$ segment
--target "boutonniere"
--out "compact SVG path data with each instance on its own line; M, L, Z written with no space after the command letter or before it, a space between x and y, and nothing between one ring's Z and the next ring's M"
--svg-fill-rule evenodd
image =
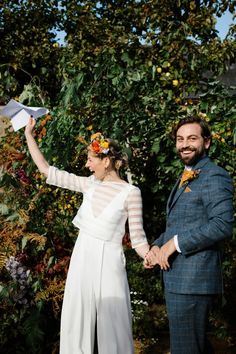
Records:
M185 170L182 175L181 178L179 186L179 188L183 185L197 178L199 175L201 171L200 169L196 170Z

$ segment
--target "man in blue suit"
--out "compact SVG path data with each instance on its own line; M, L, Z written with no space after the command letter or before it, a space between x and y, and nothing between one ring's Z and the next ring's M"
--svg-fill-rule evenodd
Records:
M145 263L146 268L151 268L158 263L163 271L163 276L165 295L170 332L171 354L211 354L213 350L206 336L206 330L208 318L214 295L223 292L220 243L225 239L231 236L233 223L233 188L231 179L226 171L212 162L206 154L211 144L211 134L207 123L199 117L188 117L181 120L174 129L174 135L177 151L185 167L182 178L177 181L171 193L167 203L167 216L166 229L154 243L146 258Z

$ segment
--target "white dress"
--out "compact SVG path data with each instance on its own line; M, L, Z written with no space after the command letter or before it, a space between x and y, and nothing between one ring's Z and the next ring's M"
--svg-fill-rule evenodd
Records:
M97 340L99 354L134 354L133 346L130 295L125 266L125 259L121 242L125 232L125 224L128 217L132 246L136 248L147 243L142 223L142 203L139 189L125 182L103 182L96 180L94 176L86 177L80 177L57 169L51 166L49 172L47 183L77 191L83 192L83 202L73 222L80 230L71 258L64 294L61 321L60 344L60 354L93 354L94 346L95 326L97 326Z

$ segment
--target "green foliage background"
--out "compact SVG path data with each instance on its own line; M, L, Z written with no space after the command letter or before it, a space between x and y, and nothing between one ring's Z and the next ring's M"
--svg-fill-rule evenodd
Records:
M120 142L130 157L129 172L133 182L141 188L144 206L144 223L148 238L151 243L165 227L165 204L172 186L182 167L176 155L170 135L172 127L179 118L192 113L201 115L211 124L213 132L213 143L210 154L213 160L225 167L234 179L236 129L235 87L225 87L218 79L235 61L235 25L231 26L225 39L221 41L215 28L216 18L228 10L233 13L235 1L170 1L166 0L136 1L45 1L0 1L0 87L1 103L5 105L11 97L25 104L48 107L51 114L38 121L36 139L50 163L75 173L86 175L84 147L92 132L101 131ZM23 131L13 133L10 129L0 142L0 163L2 169L0 200L1 239L0 254L0 344L3 352L12 353L52 353L58 350L60 311L65 279L71 252L78 231L71 225L71 221L81 201L81 196L67 191L48 186L35 168L27 151ZM148 342L152 338L158 337L160 331L168 328L158 270L146 271L135 253L127 247L126 254L134 321L134 336ZM235 313L231 304L235 302L235 286L233 281L236 271L236 245L235 234L225 246L224 272L225 276L225 291L224 306L212 316L211 327L218 335L225 336L229 343L233 342L234 321ZM30 272L27 279L26 292L21 296L25 303L20 303L16 296L21 293L19 281L13 278L4 265L11 256ZM66 45L59 45L56 40L56 30L66 31Z

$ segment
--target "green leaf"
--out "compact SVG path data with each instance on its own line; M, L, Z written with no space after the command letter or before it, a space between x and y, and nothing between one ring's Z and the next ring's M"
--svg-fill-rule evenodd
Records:
M156 153L158 153L160 150L160 141L155 141L152 146L151 148L151 152L152 151Z
M23 251L28 241L27 237L23 236L22 240L21 241L21 248Z
M9 211L9 209L7 205L2 203L0 203L0 213L3 215L8 215Z

